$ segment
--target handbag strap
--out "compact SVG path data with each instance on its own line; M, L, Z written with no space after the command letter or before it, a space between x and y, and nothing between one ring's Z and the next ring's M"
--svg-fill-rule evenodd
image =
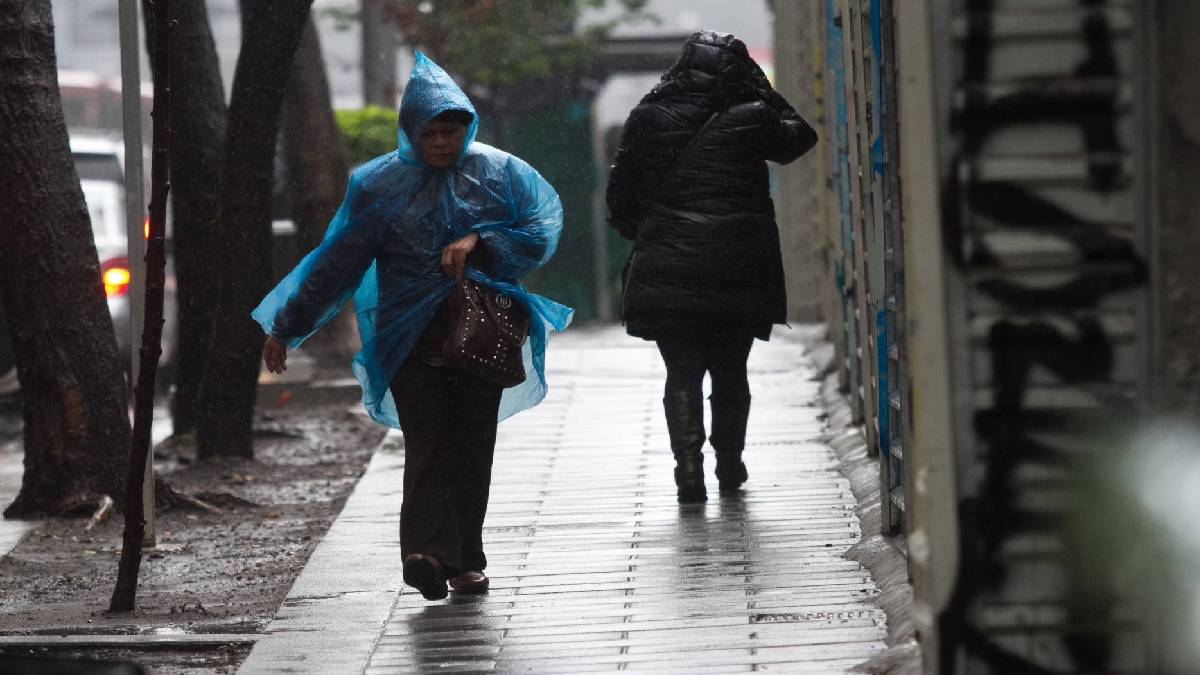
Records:
M677 153L669 167L660 180L660 184L668 177L673 174L682 160L693 147L698 139L703 135L717 118L722 114L723 110L719 109L712 113L709 117L692 136L684 147Z
M657 189L649 191L648 196L651 197L657 196L658 191L667 178L674 172L685 155L691 150L695 143L723 112L723 109L719 109L711 114L692 136L681 150L675 156L665 172L659 180ZM634 252L632 249L626 263L627 268L632 260ZM623 272L623 281L628 272Z

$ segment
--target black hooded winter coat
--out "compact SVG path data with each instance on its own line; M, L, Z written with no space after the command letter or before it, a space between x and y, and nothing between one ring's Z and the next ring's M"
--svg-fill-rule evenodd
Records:
M701 31L689 37L678 62L628 116L606 191L611 224L622 237L635 241L625 272L622 316L630 335L651 339L667 336L737 332L767 339L772 325L786 321L786 300L782 261L766 160L788 164L816 144L817 134L772 87L741 41L728 34Z

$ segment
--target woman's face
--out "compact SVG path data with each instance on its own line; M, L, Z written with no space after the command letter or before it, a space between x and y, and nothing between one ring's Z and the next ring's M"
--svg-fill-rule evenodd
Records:
M433 168L442 169L447 168L454 164L461 152L467 129L463 124L451 121L432 120L422 128L418 136L418 147L422 160Z

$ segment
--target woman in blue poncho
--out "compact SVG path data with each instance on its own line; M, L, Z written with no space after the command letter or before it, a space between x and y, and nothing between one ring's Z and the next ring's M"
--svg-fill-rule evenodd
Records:
M353 362L368 413L377 421L401 429L405 439L405 470L400 535L405 581L428 599L445 598L448 584L459 592L487 591L482 534L498 420L537 404L545 396L544 353L548 331L565 329L573 310L526 291L518 280L550 260L562 229L562 208L556 192L533 168L515 156L474 141L479 119L467 96L442 69L419 52L401 103L397 151L374 159L354 170L343 202L320 245L294 268L252 313L267 334L263 360L273 373L284 369L287 349L295 347L337 313L341 305L353 295L362 345ZM532 314L530 334L523 347L525 381L506 389L447 366L441 352L447 333L447 298L463 276L518 299Z

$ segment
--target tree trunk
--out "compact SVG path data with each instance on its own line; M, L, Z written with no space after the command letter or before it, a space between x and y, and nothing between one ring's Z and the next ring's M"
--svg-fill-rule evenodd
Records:
M339 206L348 180L346 152L333 115L329 88L316 25L310 17L297 51L287 90L284 109L284 144L292 215L297 231L297 249L303 254L320 244L328 224ZM305 349L322 365L345 364L356 350L357 334L353 315L348 306L330 324L306 341Z
M225 132L225 100L218 59L204 0L171 3L171 15L174 26L168 64L174 80L186 84L173 90L169 107L172 131L170 149L171 198L173 205L173 253L176 282L177 322L175 357L175 390L171 405L174 434L185 434L195 429L197 395L211 333L218 273L223 263L212 243L217 238L220 208L220 181ZM148 37L153 34L148 10L146 16Z
M5 188L0 204L0 287L23 394L25 468L20 494L4 513L8 517L52 515L73 502L107 494L120 501L130 439L123 371L118 361L116 342L101 283L99 262L77 173L71 158L58 87L50 0L0 0L0 129L0 182Z
M361 61L364 104L392 108L396 107L397 84L396 80L397 58L397 32L390 19L386 6L387 0L361 0Z
M146 253L146 292L144 298L131 298L132 302L144 302L144 322L135 395L133 436L126 479L126 505L122 548L116 585L110 603L110 612L133 611L146 524L142 496L150 450L156 377L161 354L165 276L165 225L168 195L169 131L171 65L168 53L172 41L171 0L156 0L148 5L149 17L154 25L152 47L154 68L153 149L149 230Z
M227 122L220 234L214 242L217 257L222 261L213 333L205 363L207 367L201 379L197 410L197 453L201 459L223 456L253 457L252 425L263 336L260 327L250 318L250 312L267 291L271 276L271 199L274 155L283 97L294 55L313 0L246 0L242 3L244 28L241 51L237 62Z

